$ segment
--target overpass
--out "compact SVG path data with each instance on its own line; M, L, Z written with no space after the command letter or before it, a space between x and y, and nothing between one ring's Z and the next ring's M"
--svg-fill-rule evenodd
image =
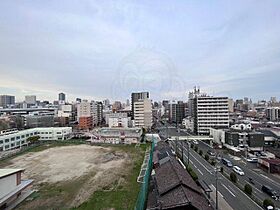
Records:
M193 140L208 141L212 141L213 139L213 137L207 136L200 136L192 135L189 135L185 136L172 136L167 139L172 140L180 140L178 141L182 140L180 141L188 140L192 141Z

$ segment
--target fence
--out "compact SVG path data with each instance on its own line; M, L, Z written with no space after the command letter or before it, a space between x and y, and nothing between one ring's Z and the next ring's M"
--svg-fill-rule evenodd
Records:
M141 185L141 187L138 196L134 210L144 210L147 198L149 186L149 181L152 168L152 163L153 157L154 145L155 143L154 139L153 139L150 152L149 159L146 172L144 177L143 182Z

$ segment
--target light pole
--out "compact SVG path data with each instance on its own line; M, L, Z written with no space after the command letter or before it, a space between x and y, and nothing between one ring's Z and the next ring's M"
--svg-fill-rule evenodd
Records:
M216 210L218 210L218 172L220 171L220 167L216 166L218 167L215 167L214 171L215 169L215 180L216 194Z

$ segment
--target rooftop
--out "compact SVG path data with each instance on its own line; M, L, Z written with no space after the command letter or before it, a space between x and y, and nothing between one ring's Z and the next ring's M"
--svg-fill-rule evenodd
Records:
M0 178L7 177L5 176L11 175L18 172L23 171L25 170L23 169L0 169Z

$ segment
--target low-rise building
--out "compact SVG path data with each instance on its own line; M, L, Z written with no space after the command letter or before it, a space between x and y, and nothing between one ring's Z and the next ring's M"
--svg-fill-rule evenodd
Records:
M33 183L33 180L22 180L21 178L21 174L22 174L24 170L22 169L0 169L0 209L5 209L10 207L16 203L17 202L22 201L32 193L32 192L30 188L32 183Z
M4 151L23 147L28 145L28 138L34 136L39 136L41 141L42 140L66 140L70 138L71 138L72 132L72 128L70 127L49 127L45 128L35 128L23 130L20 131L16 130L2 131L0 134L0 151Z
M98 129L94 134L95 138L92 138L90 141L94 143L107 143L118 144L123 143L125 144L138 143L140 142L142 133L142 129L138 128L100 128L102 129Z

